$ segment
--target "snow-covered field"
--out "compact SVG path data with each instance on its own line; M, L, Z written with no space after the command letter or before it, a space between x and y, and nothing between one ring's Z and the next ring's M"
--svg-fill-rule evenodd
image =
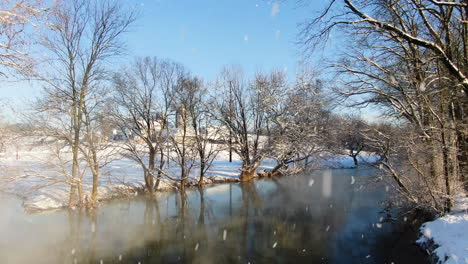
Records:
M436 256L439 263L453 264L458 263L468 263L468 197L461 196L456 198L454 207L451 213L432 221L423 224L420 230L422 234L421 238L417 242L429 250L433 250L432 253Z
M24 207L29 210L44 210L61 208L66 206L70 188L66 176L69 170L69 163L60 162L48 146L35 146L28 148L24 148L18 151L12 150L0 154L0 190L19 196L24 200ZM98 200L106 200L121 196L135 195L144 186L143 171L140 165L134 161L116 153L112 161L101 169L101 175L99 181ZM233 153L233 163L229 162L229 152L225 150L219 153L206 175L205 184L219 183L229 181L234 181L238 178L242 161ZM354 166L352 158L347 156L338 156L324 155L313 160L312 165L316 168L349 168ZM82 180L83 192L85 199L90 196L92 184L92 176L89 172L85 172ZM171 190L176 188L176 183L168 179L162 179L159 190ZM177 177L179 168L173 164L164 170L169 174ZM189 182L195 183L198 179L199 171L195 166L191 172ZM364 163L374 162L376 157L365 153L359 160ZM259 170L271 168L276 165L275 161L267 159L263 163ZM65 153L65 160L69 159Z

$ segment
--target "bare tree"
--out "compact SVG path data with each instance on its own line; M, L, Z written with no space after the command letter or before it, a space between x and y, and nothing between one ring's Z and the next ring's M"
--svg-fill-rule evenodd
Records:
M80 150L82 146L85 121L90 112L93 90L100 89L100 84L105 78L105 62L121 53L123 46L119 37L126 32L128 28L135 19L135 13L124 9L118 1L89 1L81 0L69 2L58 2L52 11L50 31L44 38L42 43L50 54L52 70L48 73L43 75L42 79L46 84L45 92L46 96L43 106L43 110L60 109L66 114L68 125L61 127L70 129L71 137L68 142L71 146L72 154L71 184L69 206L80 205L83 199L81 189L81 183L79 175L80 157Z
M191 80L188 76L183 76L178 81L174 96L173 108L176 113L176 132L170 136L171 142L171 146L175 154L172 158L175 163L180 168L180 186L182 190L185 188L187 180L193 167L196 165L195 162L197 158L196 141L196 133L193 126L191 110L194 110L193 104L195 104L195 90L198 89L199 85L197 80Z
M268 111L269 104L274 103L267 101L273 98L268 95L269 92L273 92L276 88L281 89L273 84L269 88L268 77L260 74L249 84L243 78L240 71L234 68L225 68L222 73L222 77L218 84L218 88L223 94L218 97L215 106L218 115L216 115L222 126L228 128L232 143L232 148L242 161L242 165L240 177L240 181L248 181L256 176L256 171L266 157L266 145L269 143L267 135ZM281 76L273 75L269 76L273 79ZM281 82L275 84L281 85Z
M358 157L362 151L365 151L366 147L366 143L364 133L367 128L367 125L364 121L357 117L350 116L340 120L336 120L340 123L340 127L338 131L336 136L339 143L337 151L340 152L344 149L345 150L343 154L345 154L353 158L354 166L358 168L359 164Z
M466 138L467 130L466 118L468 81L467 76L468 58L467 39L467 1L436 1L426 0L392 1L368 1L360 3L351 0L335 1L331 2L321 15L305 26L303 33L305 47L310 48L328 36L332 30L340 28L360 46L348 47L343 60L334 64L340 74L346 75L346 88L339 91L345 98L354 97L353 106L363 106L374 103L385 109L387 114L398 121L402 125L408 125L407 142L408 165L412 167L413 177L408 178L395 167L385 166L400 188L407 196L414 198L414 193L420 186L419 182L428 180L438 183L427 187L427 193L433 193L430 188L436 189L438 194L436 199L429 199L430 207L435 207L440 211L451 210L451 197L459 181L466 184L467 154ZM414 202L429 201L415 198ZM442 199L447 202L434 201Z
M268 127L267 131L269 143L268 156L276 160L277 164L268 174L273 175L292 164L294 165L296 173L307 167L309 158L316 155L324 150L324 146L328 139L328 128L329 112L325 109L326 105L325 97L322 92L322 82L317 77L313 70L308 67L303 67L296 77L296 81L295 85L291 86L286 83L284 77L280 72L273 73L276 77L271 76L268 82L275 92L269 91L270 96L265 95L264 98L276 98L268 103ZM300 164L304 162L305 167Z
M114 101L117 103L113 111L113 115L116 123L124 137L126 149L130 155L129 157L138 162L143 167L146 189L152 193L158 186L162 175L169 176L164 171L164 164L169 161L168 147L169 136L172 132L170 125L174 95L174 90L184 70L182 66L174 62L147 57L142 59L138 59L121 73L117 74L114 79L115 93ZM159 166L155 164L159 153ZM157 170L157 180L155 185L154 178Z
M215 144L210 144L210 140L209 136L216 134L216 131L210 131L210 135L208 129L211 128L212 120L208 107L210 107L207 94L207 90L202 81L195 77L188 76L181 79L177 88L175 101L176 107L179 111L178 118L179 122L177 122L178 134L177 140L174 141L177 157L179 157L178 161L185 161L179 166L186 169L191 164L195 164L193 158L197 157L198 161L196 165L200 171L198 184L202 185L204 181L204 177L206 172L210 167L219 150ZM190 151L187 151L187 146L193 146L193 149L189 148ZM183 173L185 177L187 176L187 173Z
M36 42L40 32L45 27L44 25L47 20L48 10L43 7L43 1L39 0L19 0L13 1L8 0L0 2L0 66L4 66L0 71L0 76L7 76L6 70L12 70L23 74L30 75L33 73L33 69L34 61L29 51L31 46Z
M83 107L83 113L84 117L83 122L83 139L79 149L93 177L92 184L91 196L89 201L87 201L87 206L91 207L95 207L97 202L99 180L101 168L102 168L109 164L115 157L117 149L108 139L108 135L109 131L106 128L109 118L103 115L108 115L108 111L105 110L106 101L110 99L105 95L107 90L98 90L102 94L93 94L93 100L88 100Z

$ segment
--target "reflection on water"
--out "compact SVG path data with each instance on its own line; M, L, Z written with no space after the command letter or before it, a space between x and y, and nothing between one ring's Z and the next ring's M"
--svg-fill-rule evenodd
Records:
M415 229L404 223L393 224L385 221L386 215L379 213L382 209L379 204L387 195L384 184L373 184L362 188L362 180L371 178L374 171L368 169L349 170L318 171L305 176L290 177L239 184L226 184L211 186L201 189L191 189L183 193L178 192L160 194L156 199L137 198L129 200L121 200L103 204L97 212L89 213L67 210L31 215L24 214L17 199L0 198L2 217L0 221L0 263L225 263L410 263L424 262L423 256L412 242L415 238Z

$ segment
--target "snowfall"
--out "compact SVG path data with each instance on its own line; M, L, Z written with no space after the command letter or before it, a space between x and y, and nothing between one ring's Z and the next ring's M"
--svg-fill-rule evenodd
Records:
M59 165L59 161L49 146L39 145L26 145L19 147L11 147L0 153L0 193L7 193L20 197L23 201L24 208L28 211L39 211L59 209L67 206L70 187L64 181L64 165ZM436 258L439 263L468 263L468 209L468 197L460 196L455 199L455 205L452 212L431 222L424 223L421 228L421 237L417 242ZM137 195L144 185L143 172L140 165L117 152L109 163L101 169L98 191L98 200L103 201L119 197ZM217 155L206 175L205 184L212 184L238 181L241 164L240 158L233 153L233 161L229 163L229 154L228 150L222 150ZM324 154L312 160L312 167L317 169L330 168L352 168L354 164L351 157L344 155L330 155ZM92 177L90 173L84 173L82 183L85 200L90 195L92 183ZM177 189L177 184L173 181L163 178L159 187L159 191L168 191ZM372 154L364 153L359 157L360 163L374 163L379 158ZM191 185L197 185L199 171L194 166L188 180ZM275 161L267 159L262 164L259 170L269 169L276 165ZM169 165L164 171L171 175L178 175L178 168L173 165Z
M454 264L455 263L468 263L468 197L460 196L455 198L455 203L451 213L437 219L433 221L424 223L419 231L423 234L417 242L428 250L433 252L427 252L435 256L438 263Z

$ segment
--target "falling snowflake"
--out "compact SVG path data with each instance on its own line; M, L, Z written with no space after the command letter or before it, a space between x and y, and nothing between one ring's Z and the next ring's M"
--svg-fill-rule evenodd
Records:
M311 187L314 183L314 179L310 179L308 183L308 186Z
M355 182L355 180L354 176L351 176L351 184L352 186Z
M426 227L423 231L423 235L427 238L431 238L432 233L431 229L427 228Z
M223 234L223 241L225 241L227 236L227 231L228 230L224 229Z
M272 248L276 248L277 244L277 242L275 242L272 247Z
M376 226L377 228L381 228L382 226L382 224L381 223L377 223Z
M281 35L281 31L279 30L278 29L275 33L275 39L278 40L280 39Z
M420 83L419 88L420 91L423 92L426 90L426 85L424 81Z
M71 254L74 255L76 251L75 252L75 248L74 248L71 250Z
M330 226L329 224L326 228L326 232L328 232L330 228Z
M119 261L122 261L122 255L119 255L119 259L118 257Z
M280 12L279 2L278 4L278 2L274 2L272 6L271 12L271 16L274 17Z

